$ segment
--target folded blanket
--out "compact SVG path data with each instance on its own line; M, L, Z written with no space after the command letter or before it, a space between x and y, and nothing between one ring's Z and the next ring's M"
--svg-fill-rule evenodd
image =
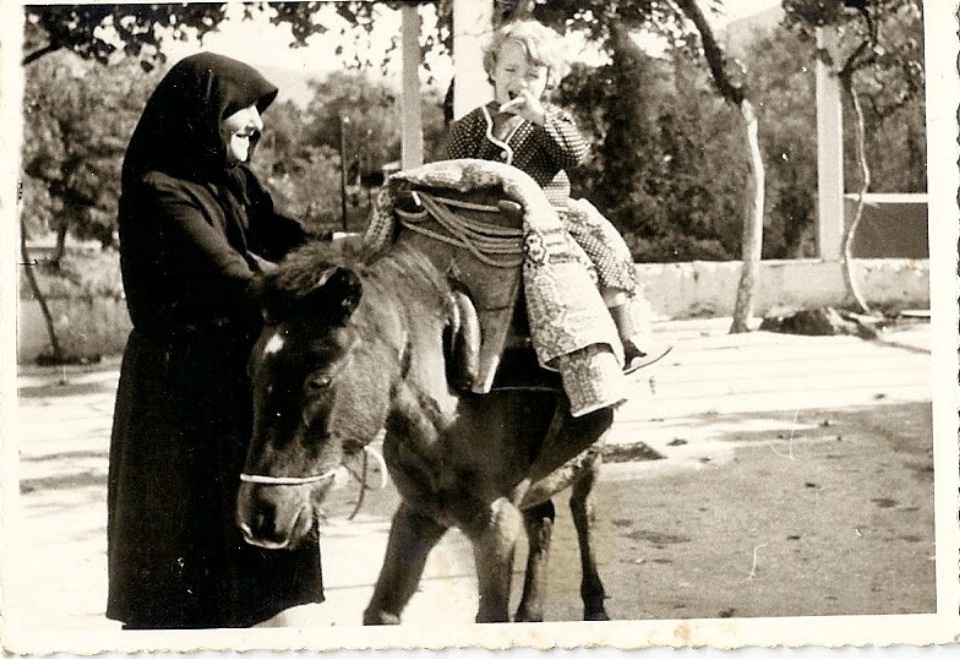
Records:
M523 279L532 341L540 363L561 373L574 417L624 401L625 379L622 373L622 348L616 328L597 288L588 257L564 227L555 210L534 180L519 169L498 162L470 159L435 162L391 175L377 198L369 225L364 238L375 250L385 247L395 233L393 209L397 191L422 186L467 192L478 188L500 186L508 198L522 205L524 212L524 246Z

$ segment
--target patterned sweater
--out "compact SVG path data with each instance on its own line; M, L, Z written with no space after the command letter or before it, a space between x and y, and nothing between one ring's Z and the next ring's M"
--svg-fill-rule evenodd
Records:
M632 297L640 295L631 254L623 238L612 224L589 201L570 199L571 185L566 169L582 162L590 149L569 113L554 105L544 104L545 122L542 127L516 115L505 115L498 113L498 105L495 101L477 108L452 124L448 137L444 156L448 159L479 159L500 162L513 166L527 174L542 188L547 199L558 211L566 229L590 258L598 284L605 295L621 291Z
M556 206L565 207L570 196L570 181L565 169L578 165L588 155L589 147L577 128L570 114L556 106L544 104L545 125L539 126L518 116L498 117L498 103L492 102L474 110L451 125L446 148L446 159L474 158L501 162L516 167L531 176L543 189L549 201Z

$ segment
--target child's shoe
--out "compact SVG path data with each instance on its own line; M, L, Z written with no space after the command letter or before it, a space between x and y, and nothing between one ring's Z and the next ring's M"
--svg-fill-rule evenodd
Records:
M645 336L635 334L630 338L623 340L624 356L624 372L628 374L657 362L671 352L673 346L664 344Z
M662 344L643 334L635 331L633 320L628 304L617 304L608 308L620 336L624 351L624 373L629 373L658 361L664 357L672 350L672 346Z

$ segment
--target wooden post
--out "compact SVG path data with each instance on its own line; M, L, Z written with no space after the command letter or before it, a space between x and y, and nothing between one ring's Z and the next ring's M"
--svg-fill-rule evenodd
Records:
M825 51L834 63L832 67L818 57L816 63L816 85L818 177L818 247L821 260L835 262L840 260L842 252L842 239L844 232L843 195L844 190L842 110L840 82L836 74L837 43L838 39L836 26L816 28L817 51Z
M346 134L347 128L350 124L349 116L344 115L340 115L340 183L341 205L341 216L342 230L346 232L348 228L347 189L347 157Z
M421 21L417 5L408 3L402 6L402 97L401 101L402 123L401 165L404 170L422 165L424 159L421 101L419 71L422 60L419 39Z
M493 99L493 91L482 65L482 46L492 29L494 4L493 0L453 0L454 53L454 119L459 118L475 108L488 102Z

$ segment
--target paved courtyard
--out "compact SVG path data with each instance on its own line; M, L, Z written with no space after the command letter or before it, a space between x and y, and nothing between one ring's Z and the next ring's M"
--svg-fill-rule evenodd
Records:
M658 322L653 330L676 348L659 366L635 373L633 397L619 410L611 443L626 447L642 442L664 456L659 460L611 462L605 468L599 495L603 518L600 534L610 546L600 554L615 617L630 619L934 611L930 326L924 321L904 322L874 342L846 336L812 337L766 333L728 335L729 318ZM12 552L4 597L8 623L24 630L112 630L119 625L105 619L105 484L108 446L118 361L115 357L93 367L54 368L22 367L18 380L19 515L8 527L7 546ZM376 577L396 496L392 487L371 493L356 519L347 521L357 489L347 480L332 501L321 544L328 603L304 614L305 625L356 625ZM424 582L404 618L407 623L469 622L476 610L472 558L464 537L450 532L431 557ZM556 557L551 567L550 620L578 619L576 560L569 514L560 506ZM861 564L838 576L825 563L863 551L867 541L877 564ZM736 601L709 591L713 577L747 584ZM778 594L786 574L806 580L786 599Z

